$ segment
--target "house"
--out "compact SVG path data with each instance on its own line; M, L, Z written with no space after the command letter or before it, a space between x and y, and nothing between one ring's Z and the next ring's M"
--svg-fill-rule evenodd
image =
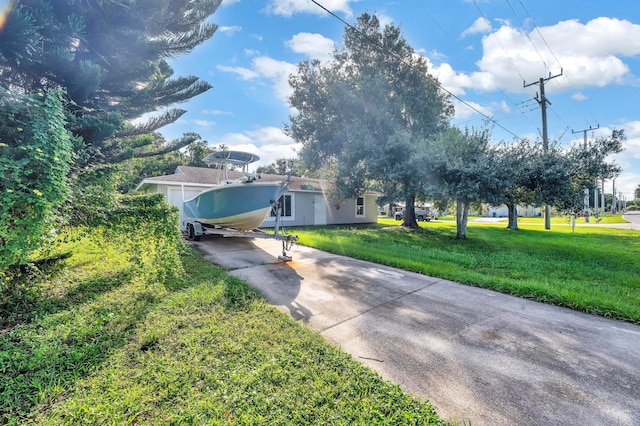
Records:
M363 196L351 199L343 199L338 202L329 201L321 188L322 180L309 178L291 176L288 190L281 199L282 217L282 225L287 226L298 226L340 224L361 224L377 222L377 209L376 200L380 194L368 190ZM135 190L147 193L156 192L163 193L169 202L178 207L182 220L182 205L184 201L192 198L201 192L217 184L219 169L185 166L178 166L174 174L143 179ZM261 174L260 181L282 181L286 176L267 174ZM266 228L275 227L275 217L272 213L259 227ZM229 170L228 175L229 179L236 179L242 176L242 172Z
M541 216L542 214L540 209L536 207L530 206L518 205L516 208L518 217L534 217ZM501 205L499 206L490 206L484 216L489 217L508 217L508 207L505 205Z

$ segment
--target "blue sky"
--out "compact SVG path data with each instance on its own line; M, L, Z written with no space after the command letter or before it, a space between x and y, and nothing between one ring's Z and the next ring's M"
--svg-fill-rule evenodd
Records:
M499 123L493 130L493 140L512 140L514 136L541 140L541 111L534 98L539 89L536 85L523 89L523 80L527 84L563 71L563 75L548 81L545 86L546 97L551 101L548 111L549 137L566 146L582 141L583 133L571 133L600 126L600 130L587 132L587 138L610 135L612 129L624 129L627 135L624 152L614 158L624 168L615 185L629 200L640 181L640 10L636 0L603 1L599 0L422 0L318 0L326 7L351 24L362 12L377 13L383 22L400 26L404 36L416 51L428 59L431 72L446 89ZM343 34L344 25L309 0L224 0L211 20L220 26L214 37L191 52L172 61L176 75L196 75L212 84L213 89L179 106L189 110L179 121L160 130L170 140L188 131L196 132L213 145L224 144L232 148L258 153L261 157L260 165L295 156L296 143L281 132L293 111L287 104L288 87L287 76L296 70L296 64L308 58L326 59ZM452 124L462 126L481 126L485 117L455 100L456 114ZM611 182L606 182L606 192L612 192Z

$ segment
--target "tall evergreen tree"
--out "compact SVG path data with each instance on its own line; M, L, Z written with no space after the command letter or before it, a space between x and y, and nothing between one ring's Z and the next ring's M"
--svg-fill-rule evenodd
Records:
M57 88L65 89L68 97L69 127L73 134L82 138L82 146L76 147L75 168L112 163L136 156L144 145L150 145L151 141L140 136L152 133L161 127L178 119L185 111L178 109L169 109L141 124L131 125L128 121L187 100L209 89L211 85L193 76L173 78L173 71L166 60L189 51L212 36L217 27L206 20L217 8L222 0L121 0L18 0L13 6L0 33L0 86L11 91L31 93ZM170 149L177 149L197 139L196 134L169 143ZM168 150L166 145L158 153Z
M60 217L50 212L60 208L68 187L72 188L71 205L81 213L97 207L90 203L110 202L106 189L115 189L112 165L130 158L145 157L171 152L200 139L196 133L189 133L166 144L155 131L178 118L186 111L171 107L207 90L212 86L194 76L174 77L167 60L187 52L213 35L217 27L206 19L215 12L222 0L17 0L12 3L0 30L0 155L3 159L0 169L0 193L4 194L2 215L0 227L0 252L10 250L19 263L24 262L30 250L38 246L40 235L45 235L53 217ZM32 206L23 201L35 196L43 214L30 214ZM131 124L132 120L151 113L151 118L139 124ZM21 229L35 230L27 239L20 236ZM56 165L52 167L33 168L34 164ZM14 225L18 219L23 221L19 227Z

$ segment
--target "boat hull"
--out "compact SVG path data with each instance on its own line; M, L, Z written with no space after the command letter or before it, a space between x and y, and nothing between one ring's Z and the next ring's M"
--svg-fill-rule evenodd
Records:
M190 200L184 202L183 210L186 218L205 224L244 230L252 230L258 227L267 217L271 209L271 205L287 190L287 186L276 182L252 182L248 183L230 184L206 190Z

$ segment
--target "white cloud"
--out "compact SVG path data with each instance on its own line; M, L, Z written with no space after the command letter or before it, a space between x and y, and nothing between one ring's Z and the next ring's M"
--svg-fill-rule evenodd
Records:
M242 26L221 26L218 28L218 32L219 31L227 36L231 36L235 33L242 30Z
M444 63L436 67L432 65L429 68L429 73L438 79L442 86L443 87L456 96L460 96L465 94L464 87L472 87L473 82L471 76L465 74L456 72L448 63Z
M270 0L265 9L267 13L289 17L297 13L309 13L321 15L327 15L327 12L309 0ZM350 17L353 13L349 5L351 3L356 0L323 0L322 5L329 10L335 13L342 12L345 16Z
M334 41L321 35L322 34L302 32L295 35L285 43L292 51L306 55L312 59L326 60L331 59L335 45Z
M527 89L523 89L523 80L529 83L549 74L558 74L563 66L564 76L551 80L554 91L575 90L584 87L602 87L635 79L623 58L640 55L640 26L625 20L600 17L583 24L576 20L564 21L526 33L511 26L508 21L504 21L499 28L482 37L483 56L476 62L478 67L477 71L462 72L453 70L450 65L444 63L436 67L432 66L431 71L447 89L456 94L464 94L467 89L485 92L500 89L515 93L521 93ZM553 53L546 46L551 46Z
M218 65L216 68L221 71L234 73L241 77L244 80L248 80L258 78L259 74L256 72L247 68Z
M267 56L259 56L252 59L251 64L251 68L218 65L217 69L221 71L234 73L244 80L255 80L261 83L267 83L272 85L274 93L279 100L288 105L288 98L291 94L292 90L288 82L289 75L297 71L296 65L285 61L279 61Z
M196 119L193 121L197 126L202 127L210 127L215 125L217 124L213 121L198 119Z
M250 152L259 155L261 160L251 165L254 169L262 165L266 166L274 162L280 158L292 158L296 157L296 151L298 144L294 143L293 139L284 134L282 130L274 127L264 127L259 129L250 130L240 133L230 133L223 136L217 141L217 144L224 144L231 149Z
M204 109L206 110L202 110L202 113L206 115L220 115L233 116L233 113L228 111L219 110L213 109Z
M492 29L491 23L487 19L483 17L479 17L479 18L475 20L473 24L468 28L463 31L460 37L463 38L469 35L480 33L489 33Z
M576 92L570 97L574 100L579 101L584 101L588 99L587 96L580 92Z
M489 72L499 86L515 92L522 91L522 78L528 81L534 81L550 73L557 74L562 66L569 78L559 78L553 81L557 89L563 89L593 86L601 87L614 83L619 83L629 76L629 67L623 62L622 57L640 55L640 26L627 21L609 18L597 18L584 24L574 20L560 22L552 26L538 27L544 41L536 30L527 34L505 25L489 35L483 37L484 54L478 64L481 71ZM553 55L547 47L547 43L553 50ZM545 68L544 62L550 69Z
M261 142L261 144L287 146L293 144L293 139L283 133L282 129L274 127L265 127L254 130L248 131L247 130L246 134L253 139Z
M221 6L229 6L240 1L241 0L222 0Z
M467 100L465 104L453 98L453 103L455 110L454 119L464 119L469 117L480 112L487 116L492 117L493 113L490 108L481 105L475 102L468 101Z
M296 65L283 61L279 61L266 56L262 56L254 59L253 62L254 72L258 75L270 80L273 85L276 96L286 104L288 104L288 98L291 94L292 90L288 82L289 75L296 72L297 68Z

